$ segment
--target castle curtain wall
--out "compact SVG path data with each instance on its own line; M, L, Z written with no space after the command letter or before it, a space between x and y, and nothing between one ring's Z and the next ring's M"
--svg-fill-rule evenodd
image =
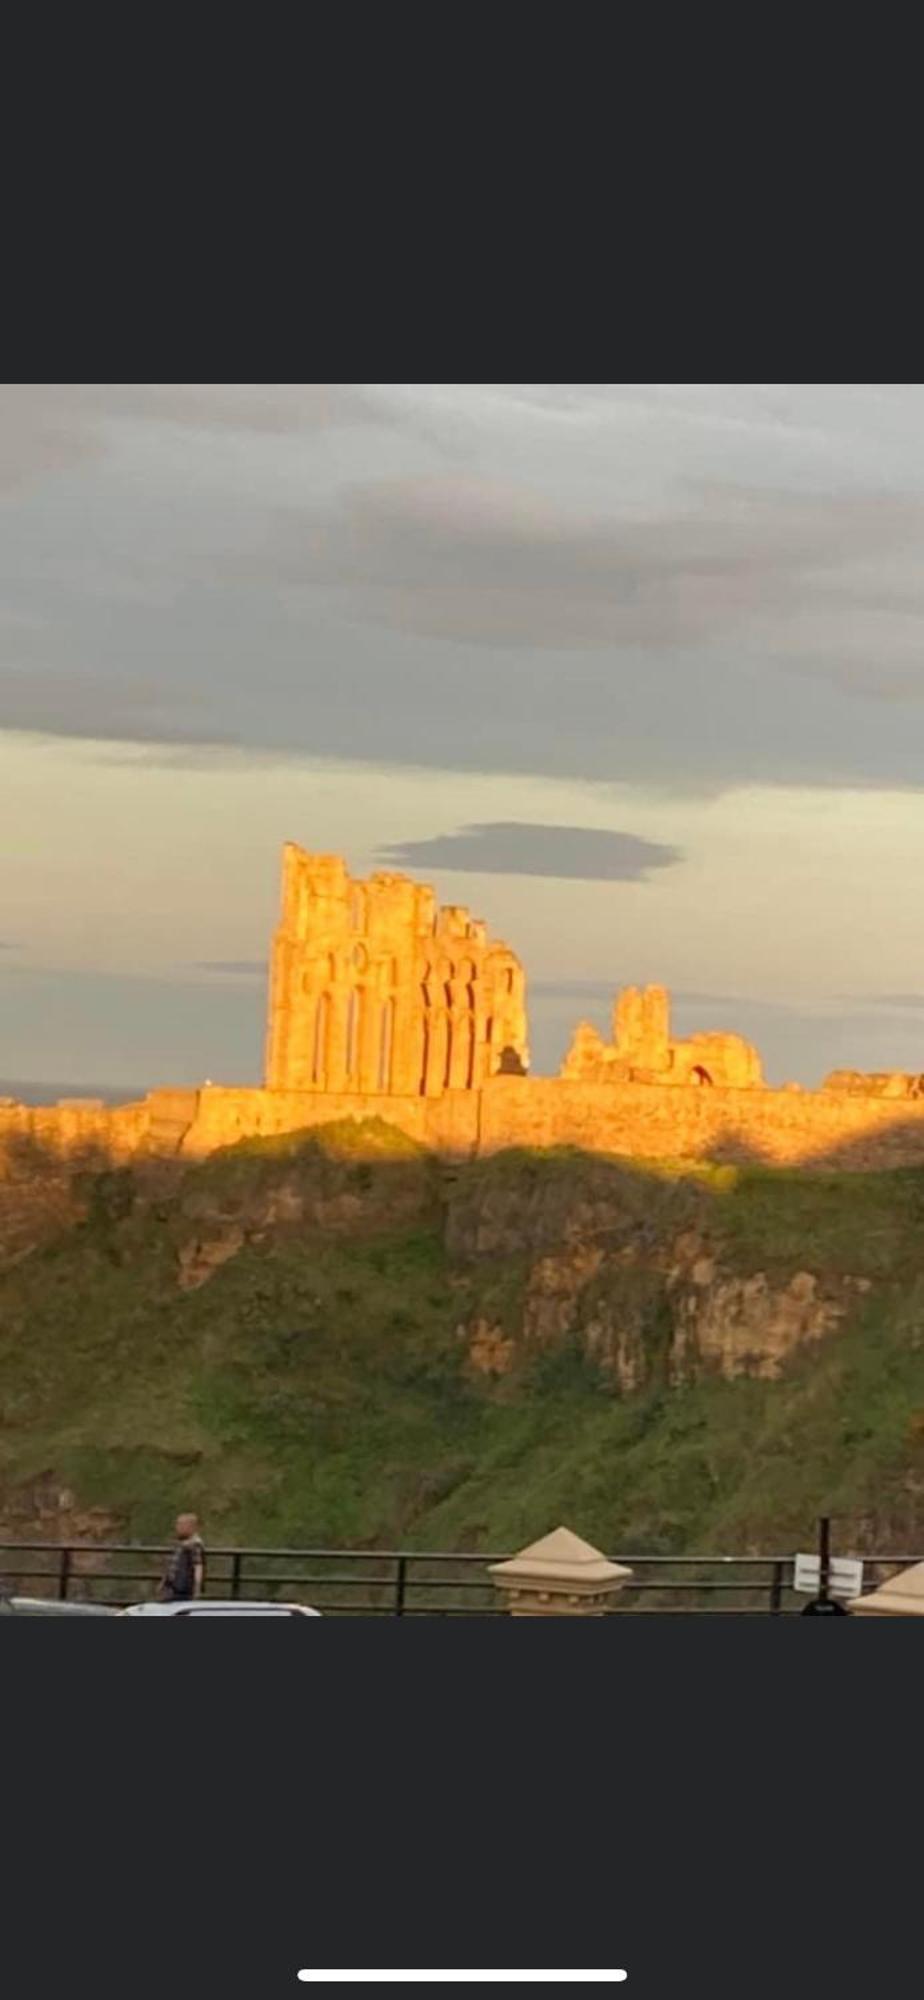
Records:
M12 1142L18 1173L25 1138L50 1155L86 1157L88 1148L102 1148L111 1159L128 1160L137 1154L199 1158L242 1139L308 1130L341 1120L380 1117L412 1140L448 1157L466 1157L516 1147L568 1145L626 1159L753 1161L831 1171L871 1171L924 1164L924 1099L901 1103L873 1096L747 1089L678 1090L669 1084L591 1084L513 1076L495 1078L481 1090L365 1097L347 1093L211 1088L154 1092L142 1102L113 1109L76 1103L54 1107L0 1106L0 1206L2 1210L4 1150Z

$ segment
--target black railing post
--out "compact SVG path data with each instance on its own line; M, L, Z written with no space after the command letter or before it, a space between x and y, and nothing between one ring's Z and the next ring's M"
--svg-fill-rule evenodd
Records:
M232 1599L240 1598L241 1578L243 1556L241 1551L235 1551L232 1558L232 1565L230 1587L230 1592Z
M395 1616L404 1615L406 1582L407 1558L403 1555L399 1555L396 1560L395 1581Z
M776 1561L773 1565L769 1596L769 1612L774 1615L780 1614L783 1584L783 1565L782 1561Z
M68 1593L71 1565L71 1548L63 1548L60 1553L58 1581L58 1601L66 1601Z

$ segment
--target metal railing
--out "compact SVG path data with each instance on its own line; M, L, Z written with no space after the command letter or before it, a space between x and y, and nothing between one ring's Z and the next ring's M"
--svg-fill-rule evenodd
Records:
M256 1548L224 1547L207 1550L207 1594L214 1598L286 1600L309 1603L326 1615L427 1616L500 1615L503 1609L486 1566L506 1559L504 1553ZM794 1556L654 1556L621 1554L614 1558L634 1571L632 1583L618 1594L612 1614L697 1612L787 1614L804 1608L805 1599L793 1593ZM168 1550L163 1544L114 1543L96 1544L61 1542L0 1542L0 1575L18 1594L122 1606L154 1595ZM915 1564L922 1556L890 1554L864 1558L864 1591L884 1580L885 1573Z

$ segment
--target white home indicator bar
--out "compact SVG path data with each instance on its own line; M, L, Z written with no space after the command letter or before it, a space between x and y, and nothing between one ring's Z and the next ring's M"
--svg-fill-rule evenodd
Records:
M317 1970L303 1969L298 1972L298 1980L308 1983L452 1982L457 1983L491 1982L496 1983L605 1983L626 1981L626 1970L576 1970L572 1971L504 1970L448 1970L438 1971L404 1970L375 1971L365 1970Z

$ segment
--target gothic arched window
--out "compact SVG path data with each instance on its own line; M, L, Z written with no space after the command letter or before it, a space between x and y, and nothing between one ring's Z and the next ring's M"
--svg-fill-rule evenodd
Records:
M381 1013L377 1088L381 1093L387 1094L391 1088L395 1004L392 997L384 1002Z
M330 999L327 993L320 995L315 1012L314 1036L312 1063L312 1083L322 1087L326 1080L330 1009Z

